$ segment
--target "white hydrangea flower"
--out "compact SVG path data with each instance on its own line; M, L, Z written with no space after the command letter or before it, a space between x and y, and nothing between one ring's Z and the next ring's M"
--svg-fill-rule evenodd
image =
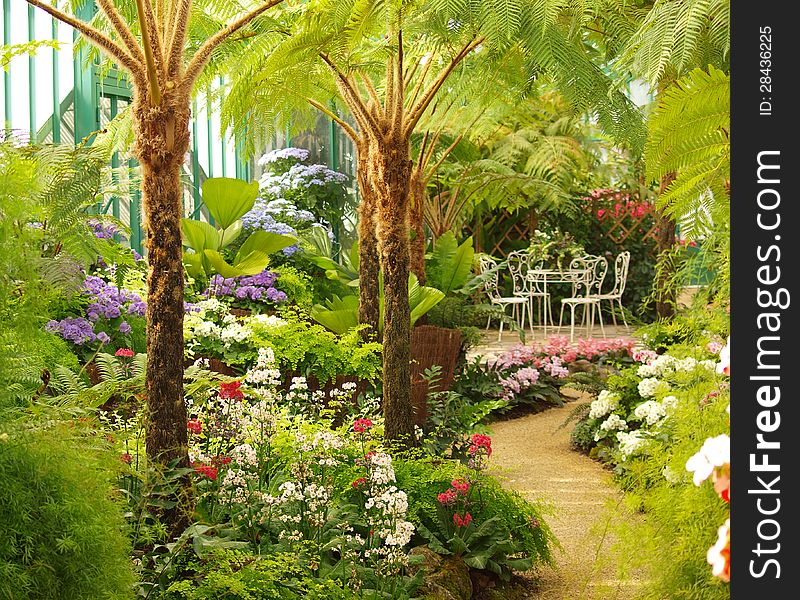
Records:
M631 456L639 452L647 443L647 439L643 437L641 432L637 430L629 433L623 431L617 432L616 436L619 443L619 447L622 457L622 461L626 460Z
M611 412L618 404L621 397L617 394L608 390L602 390L596 399L591 402L590 407L589 418L596 419L604 416Z
M666 416L666 410L660 401L649 400L637 406L634 410L634 414L638 419L643 420L649 425L654 425L659 422L662 418Z
M698 362L695 358L691 357L686 357L686 358L675 361L675 371L692 372L698 366Z
M670 395L663 398L661 402L662 406L666 414L672 410L677 407L679 401L677 397L673 395Z
M623 430L627 430L628 426L626 421L616 414L613 413L600 425L600 429L604 431Z
M641 397L646 398L655 397L660 392L665 392L669 390L669 384L655 378L647 378L638 383L638 391Z

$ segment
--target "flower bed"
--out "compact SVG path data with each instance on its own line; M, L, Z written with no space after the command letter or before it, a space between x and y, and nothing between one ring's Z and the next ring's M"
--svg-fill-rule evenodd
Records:
M705 330L691 336L693 343L668 345L665 352L663 335L652 335L649 339L662 353L645 348L633 352L635 364L608 378L605 387L591 403L580 407L582 413L572 435L574 446L609 464L631 503L651 516L641 529L620 532L629 547L651 557L648 566L652 571L651 592L659 597L699 597L722 600L729 597L730 563L730 495L729 383L728 378L729 345L725 347L717 335ZM713 485L704 485L709 478Z

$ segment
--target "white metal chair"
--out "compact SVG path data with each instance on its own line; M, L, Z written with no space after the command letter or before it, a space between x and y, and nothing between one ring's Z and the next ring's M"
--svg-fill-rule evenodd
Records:
M610 304L612 319L615 326L617 325L615 313L614 301L618 303L622 318L627 329L627 324L623 307L621 301L626 285L630 262L630 251L623 251L616 257L614 267L615 279L614 286L609 293L599 293L595 296L601 301L608 300Z
M528 298L520 296L502 297L500 290L500 281L497 261L491 257L482 255L479 259L480 271L482 275L492 270L492 274L484 281L484 289L491 303L502 307L504 312L506 306L512 306L512 318L518 321L519 328L524 328L526 310L529 302ZM500 324L498 341L502 341L502 335L504 322L500 319ZM490 315L487 321L487 330L489 329L491 321Z
M559 321L559 332L562 325L565 306L569 306L571 311L570 336L570 342L574 341L575 315L575 308L581 305L584 309L584 321L587 326L587 337L594 326L594 317L596 308L600 323L602 334L605 338L604 324L600 312L600 301L596 294L599 292L608 269L608 264L605 258L600 256L585 256L585 257L573 259L570 264L570 271L575 271L576 273L572 288L572 297L562 299Z
M538 308L539 322L542 323L542 301L549 302L549 293L543 291L540 278L535 277L535 270L541 268L542 264L534 264L534 258L526 249L510 252L507 258L507 263L512 279L514 296L520 296L528 299L527 308L530 328L532 334L534 329L533 312L534 297L538 302Z

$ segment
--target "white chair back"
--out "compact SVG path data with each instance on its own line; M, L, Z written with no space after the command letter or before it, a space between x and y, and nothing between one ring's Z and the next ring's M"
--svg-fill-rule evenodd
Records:
M513 292L514 296L525 296L534 290L535 283L529 276L529 272L534 268L533 263L533 258L529 252L525 250L519 250L508 253L507 260L507 264L512 278Z
M484 282L483 287L491 301L495 301L500 298L499 283L499 275L497 270L498 264L494 258L486 255L479 256L479 266L481 275L493 270L495 271Z
M599 294L604 280L608 270L608 263L604 256L586 255L582 257L573 259L570 264L570 270L580 270L584 272L576 275L573 284L573 297L578 297Z
M629 270L630 258L630 251L623 251L616 257L614 266L615 276L614 286L610 293L612 295L621 297L625 290L627 278Z

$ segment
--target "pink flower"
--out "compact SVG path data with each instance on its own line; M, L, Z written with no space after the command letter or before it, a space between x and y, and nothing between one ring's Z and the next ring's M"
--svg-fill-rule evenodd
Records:
M601 209L597 210L597 215L598 219L602 219L606 213L606 210L604 209Z
M351 483L351 487L356 488L361 486L365 484L366 482L366 478L364 477L359 477Z
M202 433L202 425L199 419L191 419L187 421L187 429L192 433L198 435Z
M353 427L353 431L357 433L364 433L369 429L373 427L373 422L369 419L364 418L360 418L355 421Z
M457 498L457 492L453 489L448 489L447 491L442 493L438 494L437 499L440 504L447 506L454 504Z
M470 489L470 485L468 481L461 479L454 479L451 483L452 487L456 490L462 495L466 495Z
M123 463L131 465L132 461L132 457L129 453L125 453L120 455L120 459Z
M125 348L120 348L115 352L115 356L118 357L122 357L129 358L134 356L135 354L133 350Z
M457 512L453 516L453 520L455 525L460 528L465 527L471 523L472 519L471 515L467 512L462 518Z
M474 434L471 438L471 442L472 444L469 449L469 453L473 455L477 453L482 449L486 450L487 457L492 455L491 437L483 434Z

